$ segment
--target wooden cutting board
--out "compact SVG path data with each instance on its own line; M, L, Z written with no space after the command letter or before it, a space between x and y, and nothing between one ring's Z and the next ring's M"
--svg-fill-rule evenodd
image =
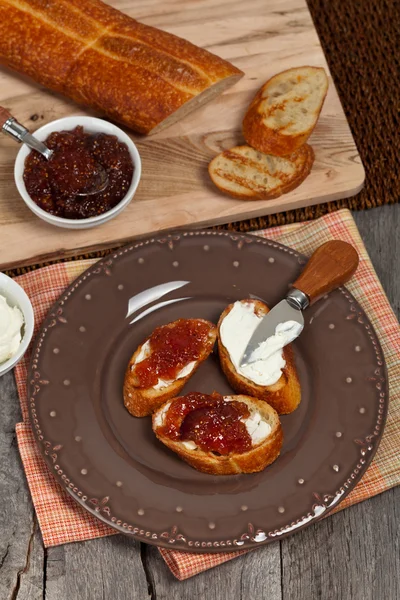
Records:
M310 139L316 158L311 174L299 188L275 200L263 201L243 201L231 199L217 191L208 178L207 167L209 161L219 151L242 142L241 123L246 108L258 88L275 73L294 66L309 65L328 67L305 0L113 0L109 3L137 19L185 38L230 61L244 71L245 75L237 84L211 103L189 115L173 126L151 137L130 134L137 144L142 160L143 175L136 196L129 207L119 216L110 222L95 229L76 231L66 230L44 223L25 206L16 189L13 177L14 160L19 148L10 138L0 134L0 268L31 264L48 259L70 256L81 250L98 249L120 244L134 237L174 228L209 226L273 213L352 196L361 189L364 179L364 170L332 79L319 122ZM16 118L32 131L46 123L63 116L96 113L81 108L17 74L2 68L0 72L0 103L9 109Z

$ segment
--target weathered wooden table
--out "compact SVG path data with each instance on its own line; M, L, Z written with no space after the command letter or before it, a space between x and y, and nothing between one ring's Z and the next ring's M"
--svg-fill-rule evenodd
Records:
M11 372L0 380L0 600L131 600L195 600L199 599L214 600L264 599L273 600L399 600L400 593L400 488L393 489L379 496L332 516L294 536L260 549L184 582L178 582L170 573L155 547L137 543L121 535L44 550L16 444L15 425L21 418L14 378ZM354 215L374 265L390 301L398 316L400 311L400 205L381 207Z

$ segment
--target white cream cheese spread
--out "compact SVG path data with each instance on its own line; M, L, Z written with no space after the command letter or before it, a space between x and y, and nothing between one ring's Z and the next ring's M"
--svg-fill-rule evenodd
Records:
M193 370L195 366L197 361L191 361L181 369L178 373L175 379L171 380L164 380L159 378L157 383L152 387L157 390L167 387L177 380L185 377L190 374ZM138 355L135 360L135 365L141 362L150 355L151 351L150 346L150 342L146 341L143 345Z
M11 358L17 353L21 340L21 331L24 321L22 313L18 307L11 307L4 296L0 295L0 364Z
M156 427L160 427L164 424L165 416L170 406L171 402L169 402L163 407L161 411L156 413L154 422Z
M182 444L186 449L192 450L196 450L198 448L197 444L193 441L191 440L187 441L183 441Z
M249 407L250 412L250 416L246 419L241 419L246 426L247 430L249 434L252 439L252 444L253 446L257 445L263 441L271 432L271 426L265 421L257 410L252 409ZM236 401L236 398L233 396L224 396L224 401L228 402L232 401Z
M249 417L243 421L252 440L252 445L255 446L259 444L267 438L271 432L271 427L262 417L259 412L255 410L256 411L252 411Z
M261 386L271 386L279 380L286 362L283 356L283 348L300 334L301 326L295 321L289 321L279 324L276 328L275 334L259 345L252 355L257 361L240 367L240 361L250 339L263 317L255 314L253 303L245 303L237 301L222 322L220 329L221 342L226 349L237 372L244 377Z
M137 364L141 362L150 355L150 342L147 340L142 346L138 355L135 360L135 364Z
M159 379L156 385L153 385L154 389L161 389L170 385L175 381L179 379L183 378L190 374L194 368L196 364L196 361L191 361L180 370L174 380L164 380L160 378Z

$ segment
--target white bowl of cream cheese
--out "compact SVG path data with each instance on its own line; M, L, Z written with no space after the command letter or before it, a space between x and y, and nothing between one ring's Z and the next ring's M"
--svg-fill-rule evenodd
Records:
M0 377L12 369L24 355L32 338L34 325L34 317L32 305L25 291L14 280L3 273L0 273Z

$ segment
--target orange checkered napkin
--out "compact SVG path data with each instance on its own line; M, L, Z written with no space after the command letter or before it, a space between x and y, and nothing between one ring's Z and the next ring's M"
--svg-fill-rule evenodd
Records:
M309 255L320 244L331 239L340 239L352 243L357 249L360 256L360 264L355 276L347 286L361 304L372 323L380 340L385 357L389 375L390 403L385 431L376 456L362 480L336 510L339 510L382 492L400 483L400 328L374 270L349 210L342 210L309 223L288 225L259 232L257 234L283 243ZM15 369L16 378L24 421L16 427L19 448L43 538L45 547L76 541L86 540L117 533L83 509L58 485L48 469L38 449L29 425L26 385L27 369L30 357L28 353ZM36 331L51 305L61 294L67 285L95 261L84 260L53 265L18 277L18 281L29 295L34 308L36 319ZM160 549L161 554L174 575L182 580L241 555L244 551L210 554L198 554Z

